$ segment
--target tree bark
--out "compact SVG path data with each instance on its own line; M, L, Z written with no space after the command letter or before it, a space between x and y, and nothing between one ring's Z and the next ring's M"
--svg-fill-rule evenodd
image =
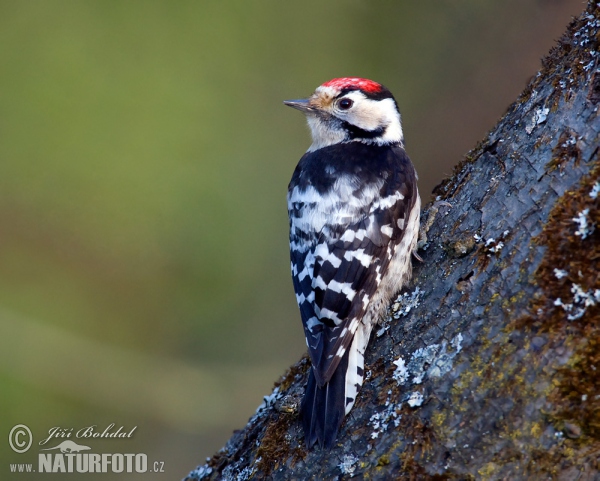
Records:
M599 134L600 72L599 68L600 6L590 0L586 11L572 23L557 45L543 61L543 68L489 134L455 169L452 177L434 189L434 196L452 205L428 206L421 219L426 222L428 212L440 208L427 234L429 241L420 253L425 262L415 262L413 282L390 307L390 315L372 338L366 355L365 382L353 409L344 422L333 450L305 449L297 410L306 383L309 361L304 357L276 383L276 389L243 429L235 432L225 447L185 479L347 479L351 477L374 479L600 479L600 195Z

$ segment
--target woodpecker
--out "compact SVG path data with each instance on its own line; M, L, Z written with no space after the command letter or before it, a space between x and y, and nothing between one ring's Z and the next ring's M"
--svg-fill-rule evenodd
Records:
M417 174L404 148L400 113L396 101L388 89L379 83L361 78L348 77L333 79L323 84L307 99L283 101L286 104L305 113L312 136L312 144L297 165L289 185L287 198L290 227L290 247L292 278L312 365L300 412L305 435L305 443L309 449L316 443L328 450L332 447L344 417L352 408L363 381L365 352L373 326L379 322L390 300L411 279L411 253L415 254L419 229L420 199L417 188Z

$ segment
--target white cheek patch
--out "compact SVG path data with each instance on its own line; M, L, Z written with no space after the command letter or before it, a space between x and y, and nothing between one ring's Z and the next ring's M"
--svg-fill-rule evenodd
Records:
M340 118L366 131L373 131L383 127L384 133L380 140L390 141L403 141L403 134L401 126L401 119L395 103L393 99L389 98L381 100L374 100L367 98L361 91L353 91L343 97L348 98L354 101L354 107L347 111L336 110L335 115Z
M376 101L366 98L362 92L358 91L352 91L343 97L350 99L354 102L354 106L350 110L335 112L340 118L358 127L363 130L372 131L377 129L383 126L387 126L391 120L386 119L387 115L383 115L380 106L383 106L385 101Z

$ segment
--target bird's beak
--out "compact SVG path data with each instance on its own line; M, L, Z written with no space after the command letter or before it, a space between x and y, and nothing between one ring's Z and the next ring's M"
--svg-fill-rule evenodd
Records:
M285 100L283 103L286 105L301 111L306 112L314 112L315 108L309 105L309 99L297 99L295 100Z

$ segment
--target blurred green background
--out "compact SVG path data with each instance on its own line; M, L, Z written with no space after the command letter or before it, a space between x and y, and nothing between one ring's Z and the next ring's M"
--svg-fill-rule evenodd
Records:
M419 172L421 195L426 201L432 188L492 126L539 68L539 61L585 4L580 0L478 0L282 2L278 1L0 1L0 430L5 441L13 424L26 423L34 433L34 446L27 454L15 454L4 440L0 445L1 473L8 473L8 463L36 462L40 442L51 427L138 426L132 440L89 440L94 452L145 452L151 460L165 461L165 473L151 479L179 479L223 445L233 429L242 427L280 374L303 354L305 345L289 274L285 194L291 173L310 141L302 114L284 107L281 100L309 95L317 85L336 76L363 76L384 83L395 95L403 115L407 149ZM143 478L121 474L117 479Z

